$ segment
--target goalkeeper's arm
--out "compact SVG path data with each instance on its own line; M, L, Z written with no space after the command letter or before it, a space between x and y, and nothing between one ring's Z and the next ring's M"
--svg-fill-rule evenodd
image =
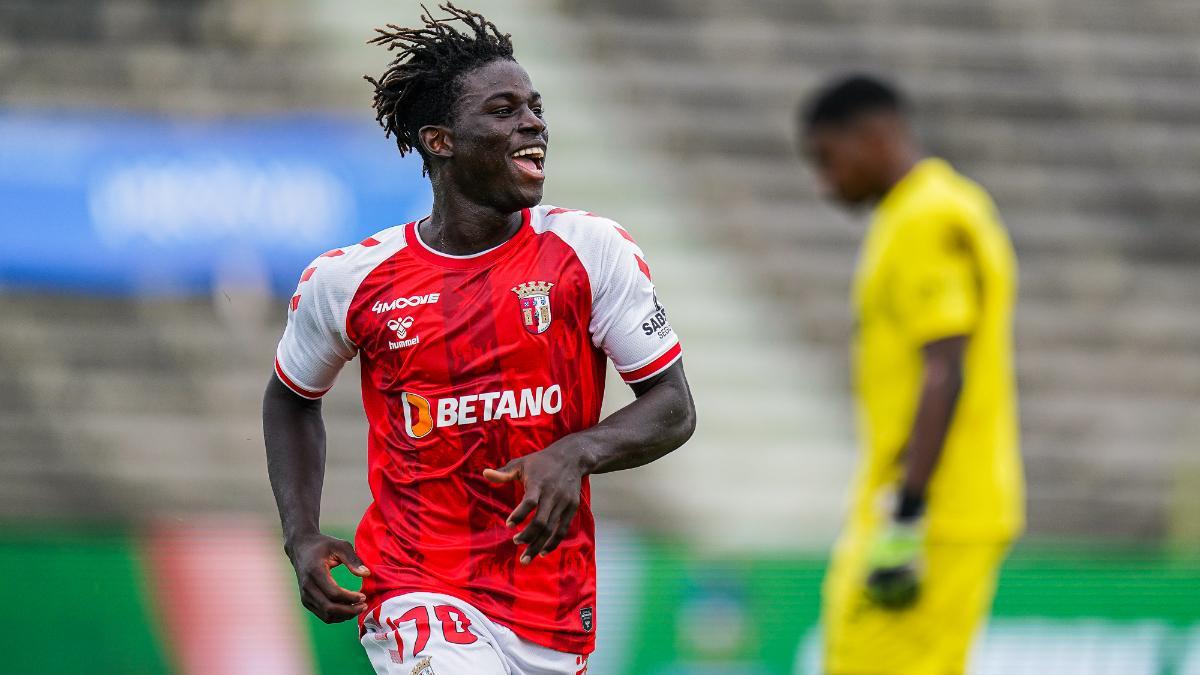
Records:
M915 602L919 588L917 565L920 559L922 530L921 520L924 510L926 488L937 465L963 382L963 357L968 340L967 336L954 336L929 343L923 347L924 366L920 400L906 451L906 470L891 523L883 531L872 547L867 588L869 598L886 607L903 608Z

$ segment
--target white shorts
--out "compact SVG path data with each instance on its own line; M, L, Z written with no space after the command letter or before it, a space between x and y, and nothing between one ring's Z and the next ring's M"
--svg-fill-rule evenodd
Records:
M364 632L361 642L377 675L584 675L587 671L587 656L560 652L524 640L507 628L493 622L471 604L448 595L420 592L401 595L388 599L364 621Z

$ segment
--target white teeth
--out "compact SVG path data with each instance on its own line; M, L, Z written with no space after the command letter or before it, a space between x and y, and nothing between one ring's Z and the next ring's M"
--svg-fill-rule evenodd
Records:
M533 148L527 148L513 153L511 157L529 157L540 158L544 157L544 149L535 147Z

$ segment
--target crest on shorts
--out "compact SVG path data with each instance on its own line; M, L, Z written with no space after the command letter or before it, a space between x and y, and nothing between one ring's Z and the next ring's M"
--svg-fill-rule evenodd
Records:
M591 632L593 627L593 608L589 606L581 609L579 613L583 630L586 632Z
M411 672L411 675L436 675L431 664L432 656L423 657L419 662L417 662Z
M521 283L511 289L518 297L523 322L527 331L535 335L545 332L549 327L552 319L549 293L555 284L543 281Z

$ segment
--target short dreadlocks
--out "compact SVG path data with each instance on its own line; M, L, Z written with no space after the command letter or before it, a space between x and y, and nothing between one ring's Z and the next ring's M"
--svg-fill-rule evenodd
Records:
M429 159L419 141L419 129L427 125L447 125L453 122L453 105L458 96L458 79L462 74L495 60L514 60L511 35L500 33L494 24L478 13L461 9L448 2L438 7L451 16L437 19L423 4L421 17L424 27L404 28L389 23L385 29L376 28L377 35L367 43L385 45L389 51L400 50L379 79L363 76L375 87L373 103L379 124L384 128L386 137L394 136L401 156L416 150L424 160L424 171L428 171ZM457 21L466 30L460 30L453 26Z

